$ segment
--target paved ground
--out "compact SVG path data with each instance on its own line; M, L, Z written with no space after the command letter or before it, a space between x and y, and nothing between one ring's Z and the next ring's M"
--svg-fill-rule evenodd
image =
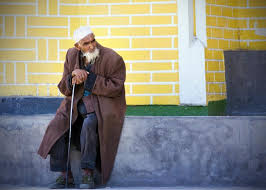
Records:
M109 187L102 188L100 189L124 190L266 190L266 187L236 187L238 186L230 187L191 187L180 186L176 187L125 187L127 188L119 187ZM4 185L0 185L0 190L46 190L49 188L41 187L36 187L30 186L32 187L26 186L20 186Z

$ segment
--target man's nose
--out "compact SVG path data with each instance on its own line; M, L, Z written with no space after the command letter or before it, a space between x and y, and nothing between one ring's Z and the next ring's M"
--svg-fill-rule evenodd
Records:
M93 50L94 48L94 46L93 45L89 45L89 50Z

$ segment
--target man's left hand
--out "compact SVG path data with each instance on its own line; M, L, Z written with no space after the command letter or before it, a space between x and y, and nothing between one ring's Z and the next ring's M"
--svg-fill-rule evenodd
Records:
M75 84L79 84L83 83L86 79L88 77L84 78L86 77L80 77L80 75L74 75L72 78L72 86L75 82ZM89 75L89 72L86 71L87 75Z

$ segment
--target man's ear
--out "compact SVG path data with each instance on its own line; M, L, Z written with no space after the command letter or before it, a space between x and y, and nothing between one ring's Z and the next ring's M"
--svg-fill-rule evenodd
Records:
M74 44L74 45L76 49L80 50L79 44L77 43Z

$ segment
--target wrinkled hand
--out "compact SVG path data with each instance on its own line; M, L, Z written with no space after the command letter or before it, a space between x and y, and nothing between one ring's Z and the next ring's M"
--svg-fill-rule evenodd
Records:
M81 69L75 69L72 73L72 84L80 84L86 80L87 79L87 75L90 73L86 71Z

